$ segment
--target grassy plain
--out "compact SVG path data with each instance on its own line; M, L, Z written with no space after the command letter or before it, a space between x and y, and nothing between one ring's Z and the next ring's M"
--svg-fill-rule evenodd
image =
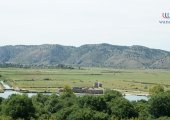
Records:
M148 92L149 88L157 84L159 84L163 85L166 90L170 90L170 71L166 70L123 70L104 68L85 68L81 70L77 69L71 69L73 70L65 69L34 69L4 68L0 68L0 75L2 75L1 80L6 80L11 86L29 90L42 91L48 91L55 92L57 87L62 87L66 85L70 85L72 87L92 87L95 81L98 81L102 83L104 88L114 89L127 90L139 91L143 91Z

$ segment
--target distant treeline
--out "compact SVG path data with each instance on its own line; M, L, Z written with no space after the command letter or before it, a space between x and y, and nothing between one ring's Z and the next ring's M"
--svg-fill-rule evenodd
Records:
M2 63L4 64L0 64L0 68L40 68L47 69L45 68L50 69L75 69L75 68L69 65L60 64L54 65L42 65L44 64L38 65L26 65L20 64L6 63Z

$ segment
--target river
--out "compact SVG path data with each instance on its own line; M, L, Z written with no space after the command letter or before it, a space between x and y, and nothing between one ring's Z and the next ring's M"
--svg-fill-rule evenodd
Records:
M130 101L144 100L148 100L148 98L149 97L145 96L140 95L142 96L134 95L125 95L125 98L129 100ZM6 90L2 93L0 93L0 97L4 98L8 98L10 95L15 94L23 94L23 93L16 91L10 90ZM4 87L6 89L11 89L11 87L3 82L4 81L0 81L0 82ZM30 97L31 97L35 95L37 95L37 93L25 93ZM44 94L49 95L52 93L41 93ZM78 96L82 96L80 94L76 94ZM84 93L83 95L85 95Z

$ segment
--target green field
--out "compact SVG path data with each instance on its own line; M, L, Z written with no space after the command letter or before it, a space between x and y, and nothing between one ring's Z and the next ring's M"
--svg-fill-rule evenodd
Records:
M159 84L163 85L166 90L170 90L170 71L166 70L118 70L103 68L85 68L81 70L75 69L70 70L68 69L29 69L9 68L0 68L0 75L3 77L0 77L1 80L6 80L8 84L9 84L14 87L18 87L22 89L32 90L39 91L48 91L55 92L57 87L62 87L66 85L70 85L72 87L92 87L95 81L99 81L103 84L103 88L116 89L124 90L143 91L148 92L149 88L157 84Z

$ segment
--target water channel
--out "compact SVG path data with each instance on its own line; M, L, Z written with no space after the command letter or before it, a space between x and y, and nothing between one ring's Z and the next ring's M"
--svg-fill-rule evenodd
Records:
M149 97L145 96L140 95L142 96L134 95L125 95L125 98L129 100L130 101L144 100L148 100L148 98ZM24 94L18 91L10 90L6 90L2 93L0 93L0 97L4 98L8 98L10 95L15 94ZM0 82L4 87L6 89L11 89L11 87L3 82L4 81L0 81ZM25 93L30 97L31 97L35 95L37 95L37 93ZM41 93L44 94L49 95L52 93ZM80 94L75 94L78 96L83 96ZM83 95L85 95L84 93Z

